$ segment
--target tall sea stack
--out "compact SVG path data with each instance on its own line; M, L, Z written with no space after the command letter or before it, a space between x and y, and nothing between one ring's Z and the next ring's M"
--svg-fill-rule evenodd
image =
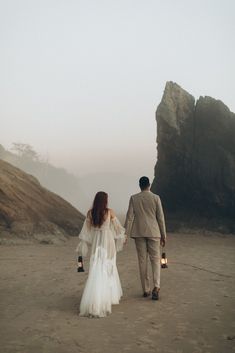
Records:
M195 102L195 98L175 83L167 82L161 102L156 110L157 132L157 143L158 157L155 169L155 176L152 186L152 191L160 195L165 209L170 214L188 215L225 219L229 226L234 231L235 219L235 115L220 101L207 96L201 97Z

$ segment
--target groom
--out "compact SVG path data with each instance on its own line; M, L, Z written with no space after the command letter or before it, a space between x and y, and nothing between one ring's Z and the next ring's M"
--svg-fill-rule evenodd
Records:
M143 296L147 297L151 295L148 268L148 254L150 259L152 268L154 287L152 291L152 300L159 300L160 280L160 268L161 252L160 250L161 246L165 246L166 234L165 222L160 197L150 191L150 184L149 180L145 175L139 179L139 185L142 192L131 196L125 222L126 234L131 236L135 241L139 264L140 275L143 292Z

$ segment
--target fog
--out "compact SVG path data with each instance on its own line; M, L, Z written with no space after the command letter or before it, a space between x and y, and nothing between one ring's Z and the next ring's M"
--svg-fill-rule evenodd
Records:
M195 1L181 0L177 1L99 0L67 0L9 0L0 2L0 94L1 100L0 109L1 143L8 151L14 141L29 144L50 164L65 169L76 177L79 182L71 185L77 190L67 192L69 185L60 185L56 191L65 197L83 212L90 206L95 192L103 189L110 194L110 205L120 213L125 212L130 194L138 191L138 178L144 174L152 179L157 156L155 111L160 101L166 81L175 81L195 96L208 95L221 100L234 112L235 72L234 68L235 56L235 5L233 1L203 0ZM53 181L44 179L45 186L53 188Z
M48 160L44 160L31 146L23 144L13 144L11 150L7 150L2 146L0 144L0 158L8 162L30 174L35 176L44 187L58 194L75 206L83 213L86 214L87 210L92 206L94 196L98 190L105 190L109 195L109 206L115 210L119 217L123 220L124 214L128 205L128 201L131 194L138 191L137 182L133 183L134 178L123 174L109 173L94 173L83 177L78 177L61 168L56 167L50 164Z

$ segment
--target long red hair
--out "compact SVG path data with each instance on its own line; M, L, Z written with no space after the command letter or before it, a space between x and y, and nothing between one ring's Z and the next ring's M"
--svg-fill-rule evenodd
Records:
M105 215L107 214L108 210L107 206L108 204L108 194L102 191L96 193L93 203L93 206L91 210L91 221L94 227L101 227L105 220Z

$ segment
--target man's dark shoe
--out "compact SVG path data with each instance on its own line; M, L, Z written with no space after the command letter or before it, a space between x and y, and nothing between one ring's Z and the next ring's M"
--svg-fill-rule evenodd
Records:
M152 292L152 300L159 300L159 289L155 288L154 288Z
M144 292L143 297L149 297L151 293L150 291L148 292Z

